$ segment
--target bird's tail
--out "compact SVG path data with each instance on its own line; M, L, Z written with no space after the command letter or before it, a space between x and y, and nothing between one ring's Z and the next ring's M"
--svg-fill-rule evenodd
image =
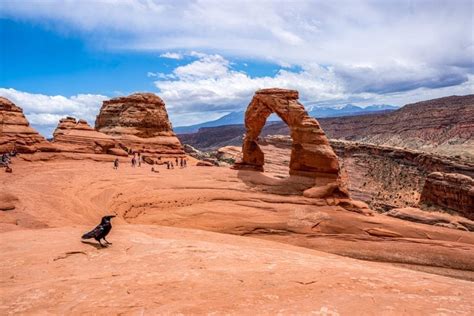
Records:
M91 232L85 233L84 236L83 234L81 238L84 239L89 239L94 237L92 230Z

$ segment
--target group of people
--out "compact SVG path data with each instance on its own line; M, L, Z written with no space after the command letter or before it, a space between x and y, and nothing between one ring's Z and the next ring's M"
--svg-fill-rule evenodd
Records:
M4 152L1 156L0 165L1 167L5 167L5 172L10 173L12 172L12 168L10 166L11 162L11 158L16 156L17 154L16 150L15 149L9 152L5 153Z
M132 167L136 167L138 164L138 167L141 167L142 157L140 152L138 152L138 157L135 152L134 154L133 152L133 156L131 162Z
M175 161L176 166L178 166L178 163L181 168L183 168L187 167L187 159L182 157L178 159L176 156ZM166 162L167 166L167 169L174 169L174 166L173 161L168 161Z
M178 158L179 157L176 157L173 164L173 160L164 162L165 165L166 163L167 169L174 169L175 165L178 166L179 164L180 168L186 168L187 166L187 159L182 157ZM143 161L143 157L140 152L134 152L130 151L130 153L134 155L133 156L131 160L131 166L134 167L141 167L142 161ZM113 169L118 169L119 167L119 159L117 158L114 160L114 164ZM159 171L153 167L152 167L151 171L153 172L157 172L158 173ZM157 157L159 158L157 159L161 161L161 157Z

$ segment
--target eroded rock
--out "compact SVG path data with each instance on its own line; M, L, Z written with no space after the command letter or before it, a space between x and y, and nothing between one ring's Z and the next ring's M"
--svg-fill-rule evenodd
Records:
M125 147L134 151L156 154L185 154L180 142L173 131L163 100L154 94L150 93L137 93L126 97L120 97L104 101L99 114L96 119L95 127L97 131L106 134L110 136L119 142Z
M242 149L243 155L242 161L235 164L236 169L250 169L263 171L264 155L258 144L258 137L269 115L275 113L288 125L291 131L292 143L292 148L290 164L290 174L314 177L328 177L334 179L338 178L339 168L338 160L317 120L309 116L302 104L298 102L298 92L294 90L276 89L263 89L257 91L247 109L245 119L246 133Z
M30 126L28 121L24 115L22 109L6 98L0 97L0 152L8 152L14 149L21 153L33 153L37 151L39 145L47 146L47 142L45 138L40 135L37 131Z
M96 131L84 120L77 120L72 117L61 119L53 135L53 142L61 152L89 153L94 154L115 154L119 153L120 156L126 156L126 152L119 148L116 148L118 142L110 136Z

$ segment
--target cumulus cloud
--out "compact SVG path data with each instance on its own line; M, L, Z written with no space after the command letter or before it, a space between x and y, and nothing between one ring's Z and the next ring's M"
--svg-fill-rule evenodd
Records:
M295 89L300 92L300 98L306 106L311 107L315 105L334 106L339 106L346 103L356 103L360 105L367 105L381 103L397 105L402 105L424 99L434 98L452 94L466 94L474 92L474 75L459 76L455 73L445 80L460 81L449 84L437 80L435 70L428 69L426 76L404 65L399 65L401 71L395 71L397 66L393 67L386 78L382 79L376 71L368 65L354 71L345 71L331 67L323 67L317 64L303 66L300 71L293 71L289 69L280 69L275 76L252 77L244 72L233 69L231 62L219 55L207 55L200 52L197 59L186 64L175 68L171 73L163 75L162 79L154 81L160 95L166 102L171 113L181 124L183 119L189 123L185 113L197 113L191 117L197 120L207 117L208 113L227 111L243 110L247 105L256 89L275 87ZM412 76L414 81L404 81L406 76ZM403 84L412 85L404 88ZM353 77L348 79L350 73Z
M441 0L422 1L402 0L373 1L369 0L350 1L346 0L328 1L309 0L291 1L222 1L218 0L150 1L64 1L60 0L38 1L23 1L3 0L0 16L34 20L43 23L57 23L64 27L79 29L94 35L90 40L113 47L163 51L162 57L177 58L181 55L171 51L180 49L213 51L240 56L279 60L292 64L315 62L322 64L353 64L369 62L377 64L391 63L396 61L435 64L445 64L472 67L473 44L472 35L472 0L445 1Z
M98 114L103 101L110 98L106 96L90 94L80 94L69 97L58 95L52 96L41 94L36 94L20 91L10 88L0 88L0 96L7 98L23 109L25 115L32 125L39 126L45 126L46 128L47 136L51 135L60 118L68 116L85 119L89 124L93 125L95 121L95 116Z
M156 87L160 90L160 94L166 101L171 111L178 113L200 110L204 112L209 111L218 111L240 109L247 104L255 90L267 87L285 87L299 90L303 99L317 98L321 100L332 100L344 97L343 83L338 80L331 68L326 68L316 65L305 66L302 71L296 72L281 69L274 77L267 76L263 77L251 77L245 73L232 69L230 61L219 55L211 55L199 54L200 58L185 65L175 68L169 77L174 79L167 79L155 81Z
M171 52L167 52L162 54L161 53L160 57L165 58L179 60L183 58L183 56L179 53Z

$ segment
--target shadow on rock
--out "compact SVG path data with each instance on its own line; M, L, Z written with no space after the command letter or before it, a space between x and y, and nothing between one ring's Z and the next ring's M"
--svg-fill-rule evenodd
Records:
M82 243L85 244L95 247L95 248L100 250L103 249L107 248L108 247L103 247L98 243L96 243L88 241L81 240Z
M238 178L244 182L247 186L260 192L264 192L273 194L288 195L302 195L303 191L314 186L314 179L306 177L291 175L289 177L282 179L278 179L267 175L263 172L244 170L239 170L237 174Z

